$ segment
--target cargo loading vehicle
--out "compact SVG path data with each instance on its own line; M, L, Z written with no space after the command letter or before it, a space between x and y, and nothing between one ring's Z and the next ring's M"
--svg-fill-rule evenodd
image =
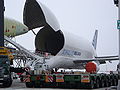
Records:
M69 88L78 89L82 88L89 89L101 88L113 86L117 86L118 84L118 80L120 80L120 74L112 72L110 74L100 73L93 73L89 74L91 73L81 72L62 72L64 71L60 72L43 72L36 70L32 71L27 72L27 75L23 75L23 82L25 82L26 86L26 87L31 88Z
M9 52L7 48L3 47L0 47L0 83L2 87L10 87L12 83L12 78L10 70L10 64L12 61L13 57L10 52Z

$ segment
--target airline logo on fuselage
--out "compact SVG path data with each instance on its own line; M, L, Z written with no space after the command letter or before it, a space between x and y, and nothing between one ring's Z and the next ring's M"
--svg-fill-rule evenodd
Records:
M81 56L81 52L69 50L68 49L64 49L62 53L62 55L71 56L76 55L77 56Z

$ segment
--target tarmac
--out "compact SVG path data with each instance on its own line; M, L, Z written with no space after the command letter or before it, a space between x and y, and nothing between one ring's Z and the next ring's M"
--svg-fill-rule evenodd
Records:
M63 89L49 88L26 88L25 83L19 81L21 80L17 79L15 80L13 80L12 86L8 88L0 88L0 90L110 90L108 88L104 88L96 89ZM114 88L113 90L115 90Z

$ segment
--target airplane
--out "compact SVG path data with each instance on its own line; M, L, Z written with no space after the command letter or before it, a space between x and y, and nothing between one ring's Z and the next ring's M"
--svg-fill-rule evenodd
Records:
M12 38L13 37L21 35L27 33L29 31L27 26L13 19L12 19L5 17L4 20L4 35L5 35Z
M94 34L93 42L91 43L87 40L78 36L72 34L67 31L63 30L60 29L60 26L56 18L52 12L44 5L38 0L26 0L24 8L23 17L24 24L31 30L37 28L42 27L37 34L35 38L35 43L36 51L51 53L52 57L44 62L45 63L41 65L39 62L39 61L34 64L33 63L33 67L36 67L38 64L40 69L41 69L40 67L44 68L46 70L50 70L54 68L58 68L73 69L86 69L87 72L93 73L98 72L100 68L99 67L100 64L104 64L105 62L106 61L117 60L120 58L117 56L111 56L97 57L96 49L97 45L98 30L95 31L95 36ZM31 65L29 62L29 66Z

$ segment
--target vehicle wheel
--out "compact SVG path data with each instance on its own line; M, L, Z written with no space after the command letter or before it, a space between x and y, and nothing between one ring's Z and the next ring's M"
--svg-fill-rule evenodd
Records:
M26 82L26 87L29 88L33 88L34 86L35 85L31 82Z
M116 79L116 87L118 84L118 79Z
M7 81L3 81L3 87L10 87L12 84L12 80L13 79L9 78L7 79L5 80Z
M92 89L95 88L95 85L93 80L91 78L91 82L89 84L88 88Z
M114 85L113 84L112 80L113 82L112 78L110 78L109 85L110 86Z
M23 82L23 77L20 77L20 81Z
M105 83L105 87L108 87L109 85L108 79L106 79Z
M96 84L95 88L99 88L100 86L100 80L98 79L96 79Z
M115 87L116 85L117 87L117 79L114 78L113 82Z
M103 78L102 79L100 83L100 87L103 88L105 85Z

